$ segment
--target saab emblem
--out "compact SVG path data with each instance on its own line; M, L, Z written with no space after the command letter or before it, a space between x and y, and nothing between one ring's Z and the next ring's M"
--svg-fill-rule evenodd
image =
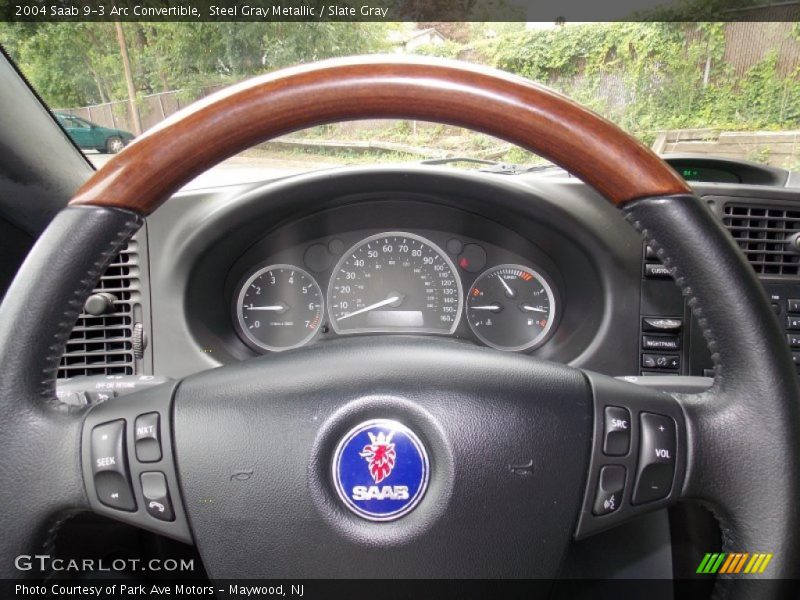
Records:
M337 494L350 510L363 518L376 521L387 521L396 519L410 512L418 503L426 491L429 475L429 463L427 454L419 438L409 429L396 421L380 419L362 423L345 435L335 450L333 465L333 477Z

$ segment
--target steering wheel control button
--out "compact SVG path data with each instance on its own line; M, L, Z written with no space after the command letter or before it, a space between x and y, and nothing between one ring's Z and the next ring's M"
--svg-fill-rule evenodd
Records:
M610 465L601 467L595 500L593 508L593 514L597 516L601 516L609 514L618 510L621 504L624 489L626 472L624 467L617 465Z
M159 426L159 414L155 412L138 416L135 421L135 449L137 459L141 462L156 462L160 460L162 456Z
M670 278L671 274L668 268L662 264L658 263L646 263L645 268L645 276L648 278Z
M374 521L390 521L402 517L415 508L426 492L429 479L429 459L421 440L407 427L396 421L384 419L378 419L362 423L347 433L339 443L334 454L333 466L333 478L337 494L347 508L362 518Z
M97 496L101 503L112 508L128 511L134 511L136 506L131 487L125 447L125 421L121 419L93 427L91 438L91 446L92 468Z
M633 504L641 504L661 499L668 496L672 486L675 472L676 434L675 423L670 417L644 412L640 414L641 437L637 475L633 496Z
M164 521L170 521L174 520L174 514L169 495L166 479L163 473L159 472L143 472L140 477L142 492L147 512L155 518Z
M787 342L792 348L796 348L800 347L800 332L796 333L790 333L786 334Z
M646 354L642 354L642 367L648 369L671 370L678 370L680 367L680 357L676 355Z
M658 336L644 335L642 338L642 348L646 350L667 351L676 351L680 350L680 336Z
M791 313L800 313L800 299L787 299L787 311Z
M627 454L629 449L631 432L630 412L625 408L612 406L607 406L604 411L605 423L603 451L605 455L612 456L623 456Z
M642 320L642 331L649 332L674 333L680 331L682 324L682 319L678 318L656 317L644 317Z

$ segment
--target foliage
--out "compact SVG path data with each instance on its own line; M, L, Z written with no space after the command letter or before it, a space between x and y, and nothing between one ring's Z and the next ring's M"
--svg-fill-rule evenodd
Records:
M723 60L725 50L724 23L605 23L515 33L499 39L491 60L496 66L548 84L596 110L647 141L660 129L712 126L731 129L789 128L800 126L800 72L779 75L777 54L773 51L741 77Z
M123 23L138 92L143 94L180 89L189 97L195 96L200 87L234 81L292 64L345 55L385 50L385 25L379 23L285 22L248 23L228 22L179 23L175 22L141 23ZM127 93L120 63L119 48L113 23L0 23L0 44L5 46L40 93L53 106L80 106L127 98Z

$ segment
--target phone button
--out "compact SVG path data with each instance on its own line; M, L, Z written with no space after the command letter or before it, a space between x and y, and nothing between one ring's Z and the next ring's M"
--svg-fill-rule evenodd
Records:
M163 473L159 472L143 472L140 477L145 507L148 513L155 518L164 521L174 521L174 515L169 495L166 479Z

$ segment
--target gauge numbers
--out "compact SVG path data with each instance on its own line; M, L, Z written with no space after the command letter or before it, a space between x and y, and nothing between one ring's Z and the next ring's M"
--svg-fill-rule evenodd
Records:
M303 269L287 264L275 264L259 270L249 277L239 293L236 308L239 328L246 341L259 348L274 351L282 351L304 345L316 335L323 321L323 296L319 286L312 276Z
M481 274L470 289L465 310L469 324L476 336L488 345L501 350L516 351L529 349L543 342L553 326L555 315L555 300L551 287L541 274L532 269L518 265L507 264L494 267Z
M337 333L396 332L453 333L459 322L463 303L461 282L450 259L432 242L420 236L403 232L387 232L371 236L359 242L344 254L334 270L328 291L328 300L331 324Z

